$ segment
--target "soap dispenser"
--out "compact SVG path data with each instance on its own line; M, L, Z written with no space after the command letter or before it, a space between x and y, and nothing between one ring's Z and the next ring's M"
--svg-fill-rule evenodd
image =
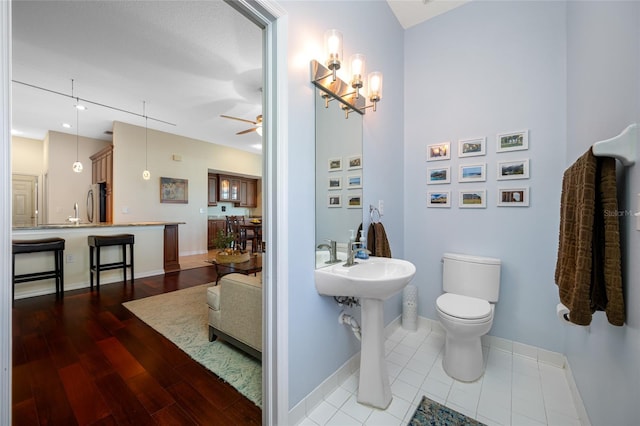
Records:
M363 250L358 250L356 254L356 257L360 259L368 259L369 257L368 253L366 251L367 247L366 238L363 234L363 232L361 229L360 234L360 240L359 238L360 244L360 248Z

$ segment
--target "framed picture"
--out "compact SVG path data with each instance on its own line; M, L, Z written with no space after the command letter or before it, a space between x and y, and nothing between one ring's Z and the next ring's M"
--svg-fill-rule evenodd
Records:
M349 175L351 176L347 176L347 188L349 189L353 189L362 188L362 176L360 175Z
M347 195L347 208L362 208L362 194L354 194L352 195Z
M476 164L464 164L459 166L459 175L458 182L475 182L486 181L486 163L478 163Z
M529 207L529 187L522 187L518 188L498 188L498 199L497 206L522 207Z
M336 177L329 177L328 180L328 189L331 190L337 190L342 189L342 177L338 176Z
M442 142L444 143L433 144L427 146L427 161L447 160L450 159L450 142Z
M362 169L362 156L360 155L355 155L357 156L352 156L348 158L348 170L351 170Z
M499 162L497 164L497 180L529 179L529 159L525 159L523 160L519 160Z
M427 194L427 207L437 207L446 208L450 207L450 191L428 191Z
M497 134L497 152L503 152L523 150L528 150L528 130L523 130L523 131L507 133Z
M486 208L486 190L471 190L467 191L459 191L459 208Z
M188 179L181 179L164 177L160 177L160 203L179 203L188 204Z
M328 207L331 208L338 208L342 206L341 199L341 195L339 194L331 194L329 195L328 196Z
M328 171L330 172L337 171L341 171L342 169L342 158L338 157L333 157L335 158L329 158L328 161Z
M427 168L427 184L445 184L450 183L450 166L445 167L437 168Z
M482 156L486 154L486 137L471 139L459 140L458 145L458 157L465 157Z

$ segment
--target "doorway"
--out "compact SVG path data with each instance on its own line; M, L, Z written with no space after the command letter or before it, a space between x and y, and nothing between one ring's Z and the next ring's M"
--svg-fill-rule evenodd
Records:
M12 221L13 227L30 227L37 226L38 222L38 207L37 203L38 197L38 177L30 175L12 174Z

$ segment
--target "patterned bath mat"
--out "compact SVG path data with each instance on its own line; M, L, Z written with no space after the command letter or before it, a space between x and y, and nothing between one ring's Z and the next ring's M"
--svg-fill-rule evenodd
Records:
M423 426L427 425L432 426L487 426L482 423L474 419L468 417L454 410L440 404L424 396L423 397L408 426Z

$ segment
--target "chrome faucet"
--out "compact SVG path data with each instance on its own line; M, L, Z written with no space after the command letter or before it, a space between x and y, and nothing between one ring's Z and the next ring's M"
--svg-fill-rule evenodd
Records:
M78 224L80 220L79 219L79 213L78 202L74 203L74 215L73 217L71 216L68 217L68 221L74 223Z
M329 264L338 263L339 261L337 258L337 254L336 241L328 239L329 240L325 240L330 244L324 244L324 243L317 246L318 249L328 249L330 257L330 259L324 263Z
M350 267L359 263L355 261L355 256L357 253L362 251L368 254L373 254L368 249L364 248L360 242L352 242L347 243L347 258L346 263L343 264L344 267Z

